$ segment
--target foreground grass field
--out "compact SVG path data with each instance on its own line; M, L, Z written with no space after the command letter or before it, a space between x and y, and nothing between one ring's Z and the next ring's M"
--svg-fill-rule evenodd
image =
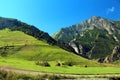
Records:
M86 69L84 66L77 65L76 67L76 65L71 67L69 66L59 66L61 67L56 66L56 62L49 62L51 66L50 67L46 67L35 65L35 62L33 61L22 60L16 59L12 59L0 58L0 66L4 66L3 65L6 67L18 68L19 69L30 70L44 72L49 72L58 73L62 73L77 74L120 74L120 68L118 67L89 67L89 65Z

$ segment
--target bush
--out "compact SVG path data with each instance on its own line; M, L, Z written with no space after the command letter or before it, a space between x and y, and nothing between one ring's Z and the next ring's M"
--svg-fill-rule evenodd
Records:
M59 62L55 65L57 66L61 66L61 64Z
M62 65L73 66L75 63L72 61L69 61L62 63Z
M89 66L85 65L83 66L86 68Z
M50 67L50 64L46 61L41 61L43 62L37 61L36 64L37 65L41 66Z

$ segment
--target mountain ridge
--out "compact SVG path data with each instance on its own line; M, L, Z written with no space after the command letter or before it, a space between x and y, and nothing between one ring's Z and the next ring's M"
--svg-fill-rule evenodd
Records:
M38 39L43 39L47 41L49 43L55 44L57 42L55 40L50 37L48 33L42 31L36 28L35 26L29 25L16 19L10 18L8 18L0 17L0 29L8 28L12 30L18 30L23 32L29 35L31 35Z
M116 33L114 32L116 31L120 33L120 31L117 31L116 28L115 30L113 26L115 25L113 24L114 22L108 19L100 17L101 16L94 16L88 19L83 21L83 22L76 24L73 25L65 28L63 28L51 36L53 37L53 38L58 39L54 37L58 37L57 36L57 34L61 32L59 31L64 31L60 33L62 33L66 32L67 33L69 34L70 32L68 32L71 31L71 33L74 31L76 31L76 33L82 31L87 30L85 29L91 30L95 28L96 27L99 29L103 29L108 31L109 35L110 34ZM107 23L110 23L109 24L109 25L108 28L106 27L105 26L108 25ZM103 21L105 24L106 21L107 22L106 24L104 26L103 24ZM100 23L96 25L95 24L99 22L102 22ZM68 29L70 30L67 32L67 28ZM111 30L109 30L109 27L110 27ZM73 35L72 39L74 37ZM105 19L105 22L104 22L103 19L104 21ZM103 26L103 27L102 28L102 24ZM93 25L93 23L94 23L94 24ZM113 31L113 32L112 33L112 31ZM82 34L81 35L82 37ZM68 36L69 36L69 35L68 34Z
M63 43L59 42L58 42L54 39L47 33L43 31L39 30L39 29L32 25L27 25L29 24L25 23L13 18L8 18L0 17L0 30L7 28L8 28L13 31L21 31L38 39L39 40L44 40L48 43L52 45L56 45L63 49L68 50L66 51L74 52L75 53L74 49L68 45L62 42Z
M58 41L62 41L67 43L71 45L77 53L78 54L82 54L82 55L91 59L94 59L105 58L106 56L111 54L114 47L119 44L120 40L120 21L114 21L104 18L98 16L94 16L88 19L89 20L84 20L84 21L78 24L75 24L71 26L64 28L63 28L58 32L55 33L52 37Z

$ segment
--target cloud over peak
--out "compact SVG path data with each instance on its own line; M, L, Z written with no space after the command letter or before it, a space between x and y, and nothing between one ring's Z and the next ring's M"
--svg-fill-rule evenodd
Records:
M111 13L115 11L115 7L113 5L112 7L107 9L107 14Z

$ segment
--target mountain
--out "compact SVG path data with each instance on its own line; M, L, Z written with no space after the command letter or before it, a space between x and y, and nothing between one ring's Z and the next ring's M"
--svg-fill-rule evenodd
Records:
M112 51L116 45L119 45L120 39L120 21L115 21L104 18L97 16L93 16L93 17L78 24L73 25L65 28L63 28L59 31L55 33L52 37L56 40L58 41L62 41L69 44L70 46L74 48L74 49L78 55L83 55L83 56L88 58L91 59L95 59L104 58L112 53Z
M55 40L48 35L48 33L46 33L38 29L34 26L30 25L27 24L17 20L18 19L6 18L0 17L0 30L7 28L8 28L13 31L18 30L16 31L21 31L36 38L40 40L41 39L45 40L49 43L51 44L55 44L57 42Z
M15 30L20 31L24 32L24 33L34 37L38 39L39 40L44 40L48 43L52 45L56 45L66 50L71 52L75 52L73 48L70 46L62 42L63 43L59 42L58 42L55 40L50 36L49 35L49 34L40 30L34 26L30 25L27 24L16 19L8 18L0 17L0 30L7 28L8 28L13 31L17 31Z

